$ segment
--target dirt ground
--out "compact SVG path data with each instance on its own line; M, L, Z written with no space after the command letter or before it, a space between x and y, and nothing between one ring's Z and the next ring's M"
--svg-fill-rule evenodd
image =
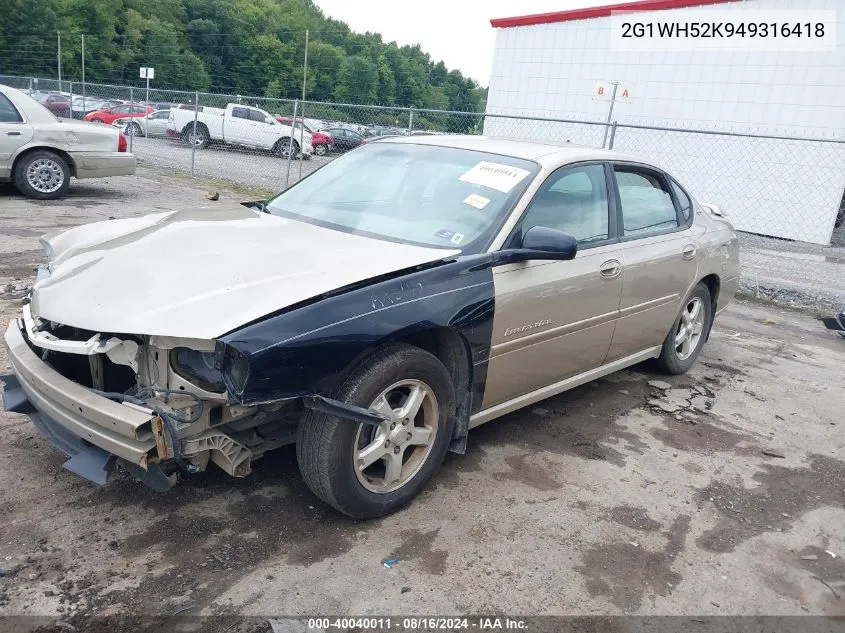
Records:
M470 432L467 455L449 455L440 473L411 506L387 518L366 522L351 521L320 503L303 484L290 447L256 461L250 478L236 480L217 470L188 477L167 494L156 494L123 475L101 489L62 469L63 455L40 437L26 417L0 411L0 615L45 615L83 631L90 616L148 614L266 615L507 613L515 615L661 614L666 615L845 615L845 482L843 396L845 342L808 315L738 300L721 316L699 362L688 375L666 378L641 365L512 414ZM210 202L196 185L142 171L139 176L72 185L68 198L47 204L23 200L10 187L0 189L0 312L3 322L14 315L40 255L37 239L43 232L91 221L181 207L232 204L240 196L223 193L220 202ZM0 345L0 374L10 370L6 352ZM401 561L390 569L382 564L388 558Z

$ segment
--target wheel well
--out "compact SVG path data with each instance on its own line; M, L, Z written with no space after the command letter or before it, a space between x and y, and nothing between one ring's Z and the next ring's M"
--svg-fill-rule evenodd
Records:
M48 151L56 154L62 157L67 164L70 170L72 176L76 177L76 169L74 161L68 153L58 148L46 146L37 146L33 147L29 147L18 155L15 159L11 169L10 176L14 177L15 171L21 159L35 151Z
M720 282L719 277L715 274L710 274L701 279L699 283L703 283L707 286L710 293L713 312L715 314L720 287Z
M185 125L182 131L183 134L186 135L193 131L194 122L192 121ZM208 129L206 125L201 122L196 122L196 128L205 130L206 135L208 133Z
M456 396L456 420L454 438L451 451L463 453L472 405L472 366L469 348L465 340L456 330L446 327L438 327L432 329L411 333L392 340L419 347L437 357L444 365L452 378Z

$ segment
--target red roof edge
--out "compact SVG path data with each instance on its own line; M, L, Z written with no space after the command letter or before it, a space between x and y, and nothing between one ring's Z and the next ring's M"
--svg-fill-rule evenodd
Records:
M491 25L496 28L504 28L561 22L608 16L617 11L645 11L662 10L734 2L740 0L638 0L636 1L610 5L573 10L530 15L495 19L490 20Z

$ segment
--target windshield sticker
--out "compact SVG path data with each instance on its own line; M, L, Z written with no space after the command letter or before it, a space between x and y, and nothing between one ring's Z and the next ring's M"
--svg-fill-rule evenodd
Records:
M487 198L474 193L467 196L463 201L464 203L469 205L475 208L480 210L484 208L491 200Z
M497 163L482 161L476 165L460 177L460 181L488 187L505 193L509 192L524 179L530 172L520 168Z
M463 240L465 236L463 234L452 231L445 229L439 229L435 234L435 236L448 240L454 244L459 245Z

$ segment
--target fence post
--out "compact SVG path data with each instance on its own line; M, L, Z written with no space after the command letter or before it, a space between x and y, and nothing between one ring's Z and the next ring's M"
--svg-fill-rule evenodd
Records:
M31 95L32 91L33 79L31 76L29 79L29 92Z
M290 170L290 164L291 158L293 151L293 138L295 131L294 126L296 122L298 107L299 99L295 99L294 105L293 118L293 124L291 127L291 139L289 143L287 162L286 176L285 181L285 188L287 188L289 184Z
M191 178L195 177L195 164L196 142L197 141L196 136L197 121L199 105L199 94L197 90L195 93L194 110L195 111L193 125L193 130L191 138Z
M69 82L69 93L70 97L69 98L72 105L73 97L73 82ZM68 118L72 118L72 106L69 106Z
M129 135L129 149L130 153L133 153L133 147L134 145L133 141L134 137L134 133ZM131 85L129 88L130 103L134 103L133 91L133 87Z
M413 131L413 124L414 110L412 105L409 109L409 119L408 134L411 135Z
M613 121L610 132L609 142L608 149L613 149L616 130L617 128L617 122Z

